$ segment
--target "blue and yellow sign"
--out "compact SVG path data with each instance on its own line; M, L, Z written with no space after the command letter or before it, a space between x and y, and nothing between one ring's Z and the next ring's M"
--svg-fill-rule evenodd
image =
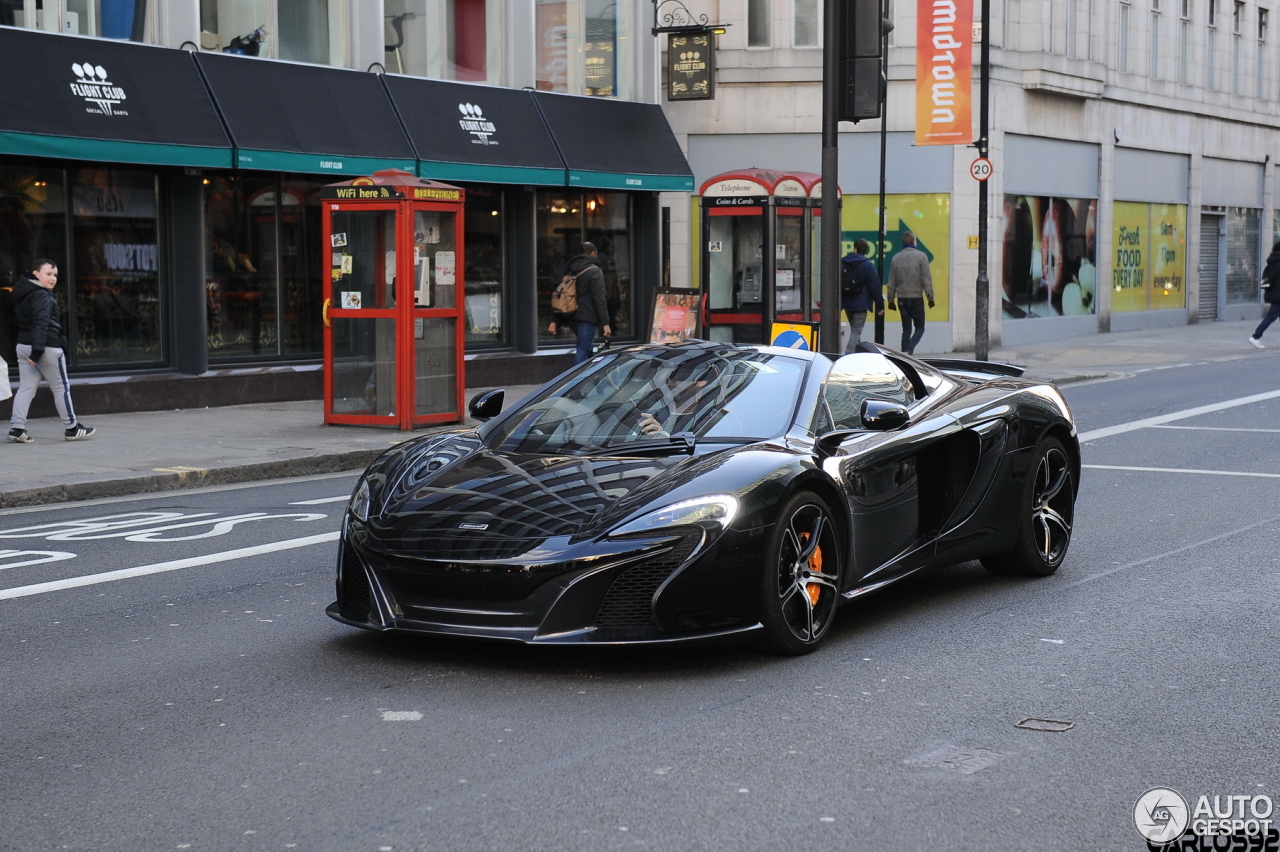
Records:
M810 351L816 350L818 323L792 322L788 323L780 322L773 322L771 328L770 339L773 346Z

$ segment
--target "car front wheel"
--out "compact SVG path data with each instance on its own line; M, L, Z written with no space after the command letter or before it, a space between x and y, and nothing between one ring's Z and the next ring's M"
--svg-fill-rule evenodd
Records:
M839 580L841 561L838 531L831 510L821 498L809 492L801 492L791 498L783 507L769 541L762 593L764 635L760 644L765 650L775 653L798 655L812 652L828 633L839 602Z

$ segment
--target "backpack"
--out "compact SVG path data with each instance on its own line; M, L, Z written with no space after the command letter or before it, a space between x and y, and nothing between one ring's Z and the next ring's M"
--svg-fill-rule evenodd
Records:
M552 293L551 304L553 315L557 322L569 322L577 311L578 303L577 280L585 269L574 275L565 274Z
M842 260L841 275L841 294L845 297L853 297L861 294L864 288L864 283L861 277L855 274L859 265L864 262L870 262L868 258L863 258L860 262L852 263Z

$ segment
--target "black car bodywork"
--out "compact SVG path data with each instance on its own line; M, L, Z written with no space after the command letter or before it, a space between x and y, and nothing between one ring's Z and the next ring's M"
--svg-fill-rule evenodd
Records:
M643 346L609 354L609 358L714 357L722 363L765 357L798 369L793 398L773 400L782 428L761 439L697 437L691 432L664 437L662 444L524 452L500 442L519 418L590 370L591 361L548 384L520 404L479 427L437 433L396 447L376 460L363 475L343 522L333 618L356 627L550 643L660 643L722 640L776 632L787 608L801 612L797 641L778 649L799 653L820 642L835 606L923 568L979 558L1000 573L1051 574L1065 554L1079 472L1079 447L1068 407L1054 386L1021 379L1018 367L940 360L931 364L863 343L863 353L833 362L822 354L692 341L675 347ZM889 375L900 387L886 398L841 386L848 358ZM1016 553L1029 546L1034 570ZM779 512L796 519L789 534ZM801 596L787 592L794 574Z

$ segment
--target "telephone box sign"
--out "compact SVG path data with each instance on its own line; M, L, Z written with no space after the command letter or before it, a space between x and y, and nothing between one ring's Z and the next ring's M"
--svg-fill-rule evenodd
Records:
M403 194L394 188L385 186L350 185L348 186L327 186L322 189L322 197L350 200L361 200L394 199L403 197Z
M714 52L711 33L669 33L667 51L668 100L714 99Z
M969 144L973 139L972 116L972 44L970 37L973 20L973 0L917 0L916 145Z

